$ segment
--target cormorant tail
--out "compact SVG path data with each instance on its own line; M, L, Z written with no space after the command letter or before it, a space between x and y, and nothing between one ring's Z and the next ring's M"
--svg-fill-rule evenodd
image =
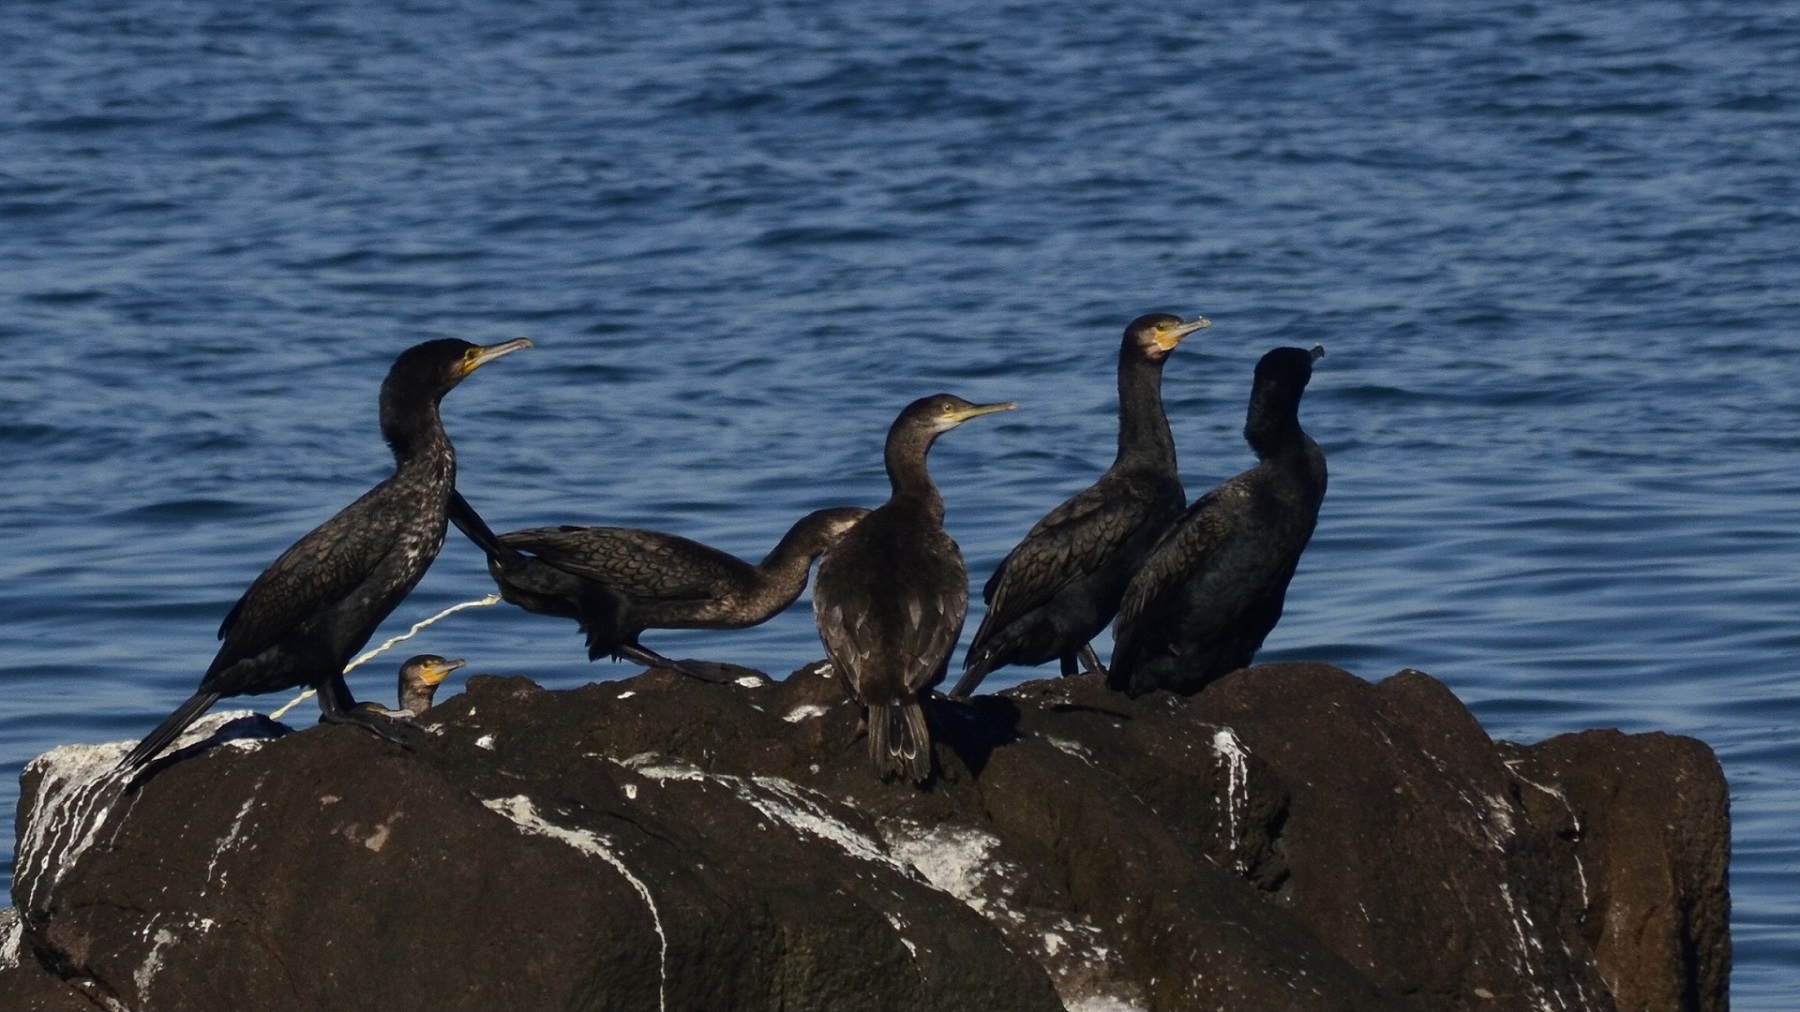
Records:
M871 755L878 773L884 780L892 776L899 776L914 784L923 784L930 776L932 760L931 740L922 706L917 701L900 704L870 704L867 724Z
M163 721L123 758L117 768L120 772L139 768L153 758L222 697L218 692L201 691L189 698Z

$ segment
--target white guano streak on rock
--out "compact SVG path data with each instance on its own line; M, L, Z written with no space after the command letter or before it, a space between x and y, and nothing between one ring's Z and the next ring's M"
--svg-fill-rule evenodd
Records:
M1499 885L1500 898L1514 935L1513 965L1531 999L1542 1012L1570 1009L1569 1000L1542 965L1545 951L1541 934L1527 910L1513 897L1509 882L1503 878ZM1504 870L1507 866L1508 844L1517 836L1512 799L1498 795L1485 795L1477 799L1462 787L1447 762L1428 750L1420 750L1447 782L1458 785L1453 788L1472 813L1475 829L1486 842ZM1577 983L1578 1007L1587 1007L1587 996Z
M133 981L136 987L138 1002L147 1004L149 989L156 976L163 968L163 952L182 939L175 929L160 927L151 930L157 919L153 918L143 929L146 939L151 945L143 961L133 973ZM194 935L204 935L210 932L218 923L209 918L202 917L183 920L177 918L177 926Z
M830 814L822 797L782 778L763 776L746 778L724 774L711 774L681 760L652 753L644 753L626 759L619 765L660 784L678 782L720 785L729 790L737 800L751 807L764 816L799 833L829 842L852 857L905 871L906 867L895 859L877 840L856 830Z
M1108 996L1097 996L1079 999L1071 1003L1065 1003L1065 1012L1146 1012L1143 1006Z
M981 894L981 888L994 868L993 855L1000 842L995 836L978 830L944 826L922 827L900 822L893 827L888 842L896 854L936 889L957 899L973 910L990 918L1003 911L988 911L990 898ZM1015 914L1007 920L1017 920Z
M1557 800L1568 812L1574 829L1578 837L1583 833L1584 829L1579 818L1567 797L1560 789L1528 779L1519 773L1519 766L1523 764L1518 760L1508 760L1505 764L1513 776L1522 783L1549 795ZM1572 848L1581 894L1582 907L1584 911L1590 904L1589 888L1579 846Z
M542 818L529 798L521 795L503 799L483 799L484 806L508 818L523 832L553 839L581 852L602 859L617 871L639 894L650 914L660 944L659 992L659 1009L667 1010L668 941L653 897L647 885L633 873L607 845L607 840L598 833L558 826Z
M0 911L0 971L17 969L20 964L20 948L23 936L23 920L17 909L8 907Z
M219 859L232 849L240 837L245 818L255 805L257 791L264 782L260 779L243 803L225 837L221 840L211 856L202 888L203 893L212 883ZM219 885L224 885L224 875L219 878Z
M829 711L826 707L814 704L802 704L791 710L782 717L785 722L794 723L823 716Z
M1248 778L1247 751L1230 727L1223 727L1214 733L1212 748L1227 772L1227 789L1226 806L1229 837L1227 843L1233 857L1233 868L1240 874L1247 873L1247 866L1238 851L1240 815L1248 806L1247 782Z

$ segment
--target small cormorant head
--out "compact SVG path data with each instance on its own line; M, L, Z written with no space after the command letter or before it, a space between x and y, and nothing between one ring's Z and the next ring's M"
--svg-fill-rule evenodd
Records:
M953 429L971 418L1017 408L1017 402L977 404L946 392L918 399L902 411L895 426L917 427L934 434Z
M811 512L796 523L795 528L812 535L821 548L834 544L872 511L862 507L832 507Z
M1152 361L1162 361L1187 335L1211 325L1210 320L1199 316L1191 321L1183 321L1180 317L1164 313L1153 313L1140 316L1127 325L1125 332L1126 343Z
M1316 345L1310 350L1293 347L1276 348L1266 353L1258 363L1254 375L1253 387L1275 384L1303 390L1311 378L1314 363L1326 353L1321 345Z
M454 337L423 342L408 348L397 357L384 383L384 396L402 392L423 393L439 398L484 364L533 345L528 338L519 338L483 347Z
M449 660L439 655L424 654L411 657L401 665L399 676L399 703L401 708L411 711L416 715L430 708L436 689L451 672L466 665L465 660Z

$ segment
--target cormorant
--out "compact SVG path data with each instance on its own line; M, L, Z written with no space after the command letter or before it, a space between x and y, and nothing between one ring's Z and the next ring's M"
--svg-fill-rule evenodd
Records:
M916 785L930 777L932 757L930 735L919 698L941 681L965 619L968 596L967 572L959 548L942 527L944 503L927 470L926 455L937 436L971 418L1017 407L1016 403L974 404L947 393L916 400L902 411L886 436L885 462L892 489L890 499L856 525L821 561L813 598L817 626L828 657L853 698L867 709L867 731L873 763L883 780L898 774Z
M137 768L152 758L221 697L277 691L304 686L316 689L324 722L355 723L390 738L396 734L391 719L356 708L343 676L344 666L417 583L441 548L446 528L446 502L454 491L455 455L438 413L442 397L483 364L532 345L523 338L483 347L452 338L412 346L397 357L380 389L380 428L396 460L396 472L289 548L251 584L220 625L221 647L195 693L123 758L120 769Z
M1299 403L1322 349L1278 348L1263 356L1256 367L1244 434L1260 463L1197 500L1154 547L1125 592L1115 626L1115 649L1107 684L1135 696L1160 688L1190 694L1229 672L1248 665L1280 617L1288 584L1314 529L1327 483L1326 459L1318 446L1301 428L1298 418Z
M1157 538L1181 513L1187 503L1177 468L1175 447L1161 400L1161 377L1167 356L1186 336L1211 324L1205 317L1186 322L1170 314L1141 315L1126 327L1120 349L1118 371L1120 421L1117 457L1100 479L1044 516L1000 563L982 591L988 608L965 656L964 673L950 695L968 697L990 671L1010 664L1035 665L1059 658L1064 676L1076 674L1078 657L1094 670L1101 667L1089 642L1111 623L1126 585Z
M812 512L794 524L760 564L754 565L722 551L673 534L626 528L567 526L527 529L494 536L466 504L452 507L452 518L490 552L489 568L504 598L528 611L576 619L587 636L590 660L610 654L704 678L641 646L637 638L649 628L737 629L758 625L791 605L805 588L812 563L870 510L859 507L835 507Z
M432 706L434 696L438 687L452 671L466 666L464 659L450 660L435 654L423 654L412 657L403 663L399 670L398 683L398 707L414 716L422 714Z

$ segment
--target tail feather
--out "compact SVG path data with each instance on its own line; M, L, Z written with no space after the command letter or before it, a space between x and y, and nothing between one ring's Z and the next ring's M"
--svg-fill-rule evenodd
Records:
M995 665L992 650L983 648L978 657L973 645L965 659L965 670L949 695L953 698L965 698L971 695Z
M153 758L172 742L221 697L219 693L202 691L192 696L167 717L121 760L117 768L121 771L133 770L143 765Z
M872 760L881 779L899 776L914 784L923 784L930 776L933 757L930 735L922 706L917 701L900 704L870 704L867 725Z

